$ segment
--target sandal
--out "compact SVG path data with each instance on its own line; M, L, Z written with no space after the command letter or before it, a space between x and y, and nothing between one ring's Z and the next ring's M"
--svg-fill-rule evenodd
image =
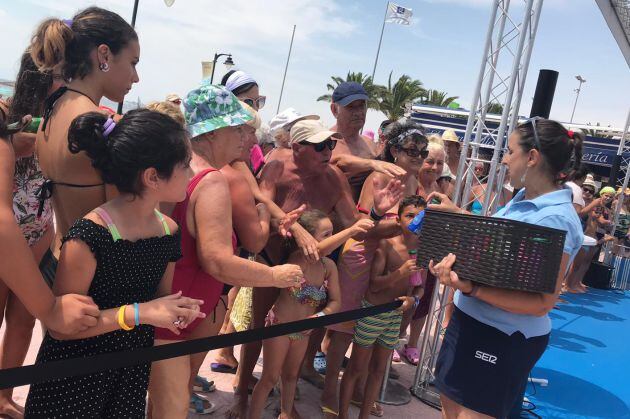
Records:
M217 406L213 403L203 398L198 395L193 393L190 399L189 412L199 414L210 414L217 410Z
M395 363L401 362L401 357L399 352L398 349L394 349L392 356L392 362L397 362Z
M209 381L205 378L201 376L197 375L194 380L193 391L203 393L208 393L212 392L216 390L216 385L215 387L214 381Z
M417 365L419 361L419 352L417 348L409 348L406 344L402 355L409 363L413 365Z
M374 402L370 410L370 415L377 417L382 417L384 416L384 412L381 405L379 403L375 402ZM359 401L351 400L350 403L355 406L361 408L362 404L362 401Z
M325 417L327 416L325 415L331 415L335 416L335 417L339 415L338 412L335 411L328 407L321 405L320 404L320 408Z
M212 372L223 373L236 374L237 370L237 367L232 367L228 365L220 363L211 363L211 370Z

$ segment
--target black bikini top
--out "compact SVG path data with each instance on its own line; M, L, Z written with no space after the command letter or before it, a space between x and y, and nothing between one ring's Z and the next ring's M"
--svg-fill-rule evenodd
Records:
M77 188L87 188L99 186L103 186L104 183L86 185L61 182L56 182L47 178L43 183L38 195L39 206L38 210L37 217L40 218L44 208L44 204L46 200L52 197L54 185L58 185ZM46 130L47 125L56 103L67 91L71 91L87 97L94 103L90 97L86 94L77 90L63 86L58 89L54 92L46 99L44 104L45 106L43 116L43 123L42 130Z

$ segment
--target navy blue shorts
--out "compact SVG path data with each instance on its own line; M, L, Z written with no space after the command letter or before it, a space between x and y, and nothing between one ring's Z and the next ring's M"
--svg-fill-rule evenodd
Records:
M456 307L447 329L437 361L435 385L441 393L462 406L480 413L498 418L506 418L520 395L523 385L532 369L545 350L549 339L549 334L526 339L520 331L509 336L494 327L479 322Z

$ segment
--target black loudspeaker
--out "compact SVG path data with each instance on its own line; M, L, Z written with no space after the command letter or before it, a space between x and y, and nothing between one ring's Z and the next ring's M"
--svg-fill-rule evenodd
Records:
M609 265L595 261L593 261L590 266L584 278L583 283L590 287L601 289L610 289L613 270L613 267Z
M552 70L543 69L540 70L531 110L530 117L539 116L545 118L549 118L559 72Z

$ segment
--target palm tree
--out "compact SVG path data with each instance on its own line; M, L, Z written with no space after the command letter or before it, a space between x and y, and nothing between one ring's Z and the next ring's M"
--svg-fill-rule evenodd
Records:
M442 107L448 107L449 104L459 98L457 97L459 96L447 97L447 92L439 91L434 89L426 90L426 94L420 99L422 104L430 105Z
M502 115L503 111L503 105L497 102L490 102L488 105L487 109L487 113L493 114Z
M382 98L379 109L384 113L389 120L395 121L404 115L406 107L423 96L426 90L422 87L422 82L418 80L412 79L407 75L402 75L392 87L392 74L390 71L387 88L383 91Z
M355 73L349 71L345 79L337 76L331 76L333 83L327 83L327 88L331 93L323 95L317 98L317 101L323 101L332 102L332 93L339 84L346 82L357 82L362 84L369 98L367 102L367 105L369 109L379 110L381 97L384 90L384 86L374 84L371 76L366 75L361 72Z

